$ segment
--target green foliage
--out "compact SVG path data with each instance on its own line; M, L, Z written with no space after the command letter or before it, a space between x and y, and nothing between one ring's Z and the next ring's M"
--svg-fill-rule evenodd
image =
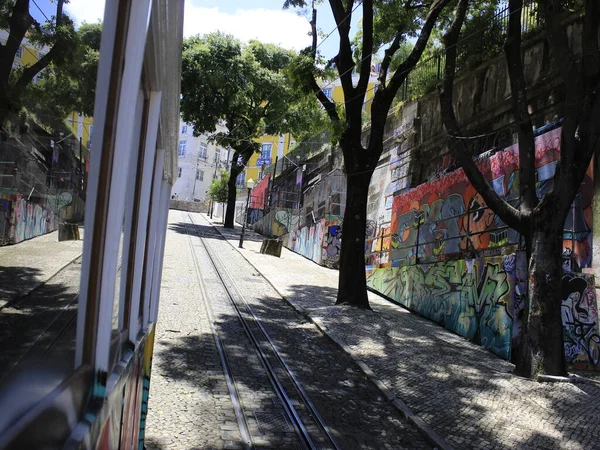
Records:
M220 178L214 179L211 184L208 191L209 195L213 202L226 203L228 199L228 185L230 174L225 170L221 168Z
M99 58L100 42L102 23L89 24L83 23L71 40L71 54L69 60L54 61L43 71L39 75L39 81L29 85L23 95L22 104L29 110L37 114L39 120L53 128L66 117L74 112L89 116L93 115L96 82Z
M255 41L245 44L227 34L212 33L204 36L196 36L186 39L183 46L181 111L183 120L193 125L195 134L213 133L213 138L218 144L231 147L243 156L244 163L260 145L251 140L264 134L277 134L290 131L293 135L305 133L307 126L321 114L315 99L292 88L287 69L294 57L294 53L271 44L265 44ZM216 132L216 124L220 121L225 121L228 131Z

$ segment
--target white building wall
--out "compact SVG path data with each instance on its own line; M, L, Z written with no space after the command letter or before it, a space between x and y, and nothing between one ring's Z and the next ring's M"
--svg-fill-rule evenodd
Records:
M233 152L210 142L207 133L197 137L193 136L193 127L180 120L178 152L177 150L178 174L171 192L172 197L180 200L193 201L202 201L208 198L208 189L214 178L220 178L220 169L229 170L229 164ZM182 155L182 142L185 142L185 150ZM220 132L222 127L217 124L217 128ZM214 157L218 154L218 160Z

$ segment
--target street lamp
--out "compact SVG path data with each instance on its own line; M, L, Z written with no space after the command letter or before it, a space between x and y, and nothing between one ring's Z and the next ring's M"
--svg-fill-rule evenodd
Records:
M245 212L245 216L243 220L242 230L239 243L239 248L243 248L244 235L246 222L248 218L249 203L251 191L254 186L254 180L250 179L248 179L246 183L247 191L247 199Z

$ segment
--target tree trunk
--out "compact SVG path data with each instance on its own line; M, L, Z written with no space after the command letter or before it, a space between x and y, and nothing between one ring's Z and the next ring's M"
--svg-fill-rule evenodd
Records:
M232 164L230 172L230 176L228 182L228 191L226 211L225 215L224 224L224 228L234 229L235 206L237 194L236 183L237 177L242 170L238 169L236 164Z
M365 309L370 309L366 286L365 259L365 245L366 223L368 192L372 170L365 173L347 174L347 193L346 204L342 228L342 238L340 258L338 294L336 304L347 304Z
M529 378L534 378L538 375L543 374L562 376L566 375L566 365L564 352L563 331L561 313L562 294L561 290L562 268L562 236L565 217L561 214L555 213L554 217L548 214L545 220L535 220L532 226L530 243L533 247L528 252L529 275L528 298L525 308L521 333L521 341L517 357L515 374Z

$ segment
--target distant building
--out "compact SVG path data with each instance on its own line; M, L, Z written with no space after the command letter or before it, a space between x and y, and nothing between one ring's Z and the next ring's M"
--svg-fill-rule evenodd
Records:
M178 171L176 181L172 189L172 196L178 200L201 201L208 199L208 190L213 180L220 177L222 168L229 171L233 152L210 142L207 133L197 137L193 136L193 127L180 119L178 150ZM217 128L220 132L223 128L217 124Z

